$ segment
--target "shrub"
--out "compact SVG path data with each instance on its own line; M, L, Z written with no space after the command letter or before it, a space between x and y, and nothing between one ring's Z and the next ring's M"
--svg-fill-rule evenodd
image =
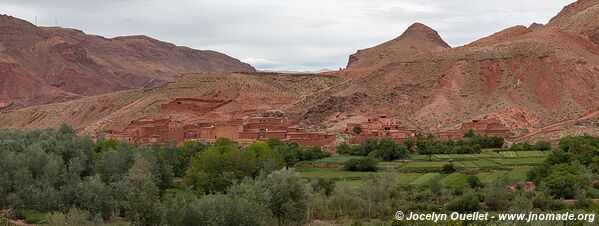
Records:
M352 159L348 161L344 164L344 168L349 171L355 171L370 172L374 172L378 170L377 166L378 162L377 160L371 157L366 157L368 158Z
M546 141L544 141L540 140L536 142L534 146L534 149L542 151L549 150L551 149L551 143L550 143Z
M470 176L467 178L467 182L470 187L470 188L474 188L483 187L483 185L480 180L477 176Z
M362 130L361 126L357 125L355 125L353 129L354 134L359 135L362 131Z
M448 163L448 164L443 165L441 172L444 174L450 174L456 172L456 170L452 163Z
M473 212L478 210L480 201L478 197L474 191L470 190L468 191L464 191L464 195L452 201L447 207L447 209L451 211L468 212Z
M346 142L344 142L342 143L336 147L336 152L341 155L347 155L352 154L352 147Z

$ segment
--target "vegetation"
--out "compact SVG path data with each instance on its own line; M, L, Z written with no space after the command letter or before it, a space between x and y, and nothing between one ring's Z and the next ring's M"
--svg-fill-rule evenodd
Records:
M368 158L354 159L349 160L344 164L344 168L349 171L355 171L370 172L374 172L378 170L377 166L378 162L376 159L370 157L366 157Z
M419 212L526 211L537 209L544 211L564 211L591 210L599 207L590 200L599 198L599 190L595 187L598 170L599 141L595 138L587 136L565 138L560 141L559 148L551 152L501 152L483 151L477 154L450 154L448 160L419 159L419 155L407 155L399 158L417 158L410 162L378 162L402 149L402 144L381 141L359 146L368 154L359 156L328 157L322 150L285 143L275 139L256 142L245 147L241 147L226 139L219 139L213 144L187 142L178 147L173 144L136 147L126 143L100 138L96 141L76 135L70 127L63 126L57 130L38 130L26 132L0 131L0 198L0 209L10 211L0 217L0 222L7 218L19 219L32 224L67 225L131 224L140 225L302 225L315 220L343 222L383 219L378 225L392 224L390 217L398 210ZM460 170L492 163L502 166L496 159L520 159L541 158L540 155L548 155L542 164L531 170L530 166L496 169L470 174ZM321 162L343 165L345 171L340 168L295 167L298 161ZM529 170L528 178L539 186L536 191L527 191L520 184ZM434 171L411 173L396 170L406 168L434 169ZM380 146L392 152L382 152ZM381 165L399 167L385 168Z
M351 147L346 143L342 143L337 149L337 153L344 155L354 155L369 156L380 159L384 161L390 161L405 158L409 156L409 152L405 145L396 142L392 139L388 138L384 138L379 141L374 139L364 141L362 144Z

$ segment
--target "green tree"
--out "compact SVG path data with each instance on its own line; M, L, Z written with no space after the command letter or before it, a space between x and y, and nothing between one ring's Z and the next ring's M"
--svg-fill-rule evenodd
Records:
M469 138L474 138L475 136L474 130L470 129L464 133L464 137Z
M271 211L273 215L278 221L279 225L300 224L304 223L307 219L307 216L309 203L308 203L310 195L308 183L295 172L290 170L280 170L272 173L265 178L264 185L267 189L269 200L268 198L267 206Z
M501 177L496 180L489 182L489 184L485 186L485 202L486 206L488 206L490 210L496 211L503 210L507 209L509 203L510 197L510 192L508 189L507 177Z
M354 129L352 130L354 134L358 135L361 134L362 130L361 126L360 125L356 125L352 128Z
M367 158L363 158L351 159L344 163L344 169L349 171L353 171L372 172L378 171L378 166L377 168L378 161L375 159L371 157L365 157Z
M480 180L477 176L470 176L467 178L467 182L469 186L469 187L474 189L476 188L483 187L483 185Z
M346 142L342 142L341 144L336 147L336 152L341 155L347 155L352 154L352 151L350 145Z
M128 172L127 179L131 186L126 206L126 213L129 219L139 225L159 225L162 221L162 216L158 192L158 188L156 186L154 177L151 173L153 167L150 162L142 155L138 153L135 156L135 163Z
M548 176L545 178L541 184L541 187L546 188L549 194L555 197L560 198L570 199L576 197L576 192L585 187L586 181L577 168L571 165L567 164L558 164L550 167Z
M379 158L385 161L390 161L401 158L405 158L407 157L409 153L404 145L396 143L393 139L387 138L383 138L385 139L381 139L376 150L370 153L373 157Z

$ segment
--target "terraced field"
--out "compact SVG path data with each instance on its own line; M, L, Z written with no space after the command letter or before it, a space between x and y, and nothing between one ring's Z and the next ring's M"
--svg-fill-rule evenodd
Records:
M449 187L463 187L467 182L468 177L474 175L478 177L483 183L487 183L505 175L510 182L522 182L526 180L527 173L535 166L541 165L550 151L527 151L523 152L503 151L498 152L486 150L479 154L419 155L411 155L409 160L404 161L382 162L379 163L380 172L355 172L343 171L342 164L351 159L360 158L365 158L361 156L336 156L308 162L308 166L304 165L295 169L305 178L310 179L324 178L339 181L345 181L354 186L361 186L363 183L363 178L372 174L391 173L397 175L396 179L399 186L427 186L434 179L440 179L442 184ZM459 171L449 174L441 174L441 168L447 164L451 164ZM328 168L318 168L318 163L327 163Z

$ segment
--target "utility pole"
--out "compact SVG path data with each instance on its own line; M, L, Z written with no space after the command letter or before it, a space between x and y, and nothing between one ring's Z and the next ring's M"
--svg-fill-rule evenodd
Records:
M37 16L35 16L35 26L37 26Z

